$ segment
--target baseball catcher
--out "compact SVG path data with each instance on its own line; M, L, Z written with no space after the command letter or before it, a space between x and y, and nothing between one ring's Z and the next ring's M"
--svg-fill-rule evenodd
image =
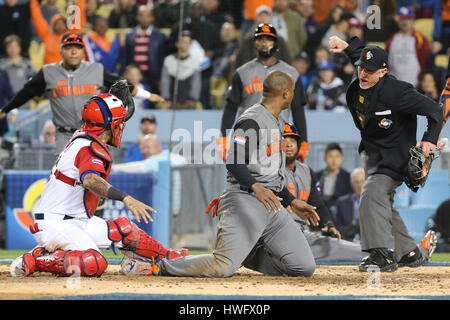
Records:
M80 130L76 131L59 156L42 194L39 205L33 213L35 223L30 229L38 243L37 247L12 262L10 271L13 276L28 276L37 271L67 276L74 274L85 276L100 276L107 269L107 262L99 249L116 248L129 257L139 257L144 260L154 261L162 257L171 259L188 254L186 250L177 251L165 248L123 215L115 220L106 221L94 215L101 197L123 202L140 223L141 219L146 223L153 221L149 212L156 212L153 208L114 187L108 183L112 162L111 154L107 145L119 148L126 121L134 109L127 94L128 88L123 87L123 82L118 82L111 90L125 100L125 104L116 96L109 93L97 95L88 100L82 110L83 123Z

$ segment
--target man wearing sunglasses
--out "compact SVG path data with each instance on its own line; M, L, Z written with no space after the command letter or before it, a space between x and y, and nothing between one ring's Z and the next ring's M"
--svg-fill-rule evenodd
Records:
M116 75L111 73L101 64L93 62L83 61L85 54L85 46L81 34L73 32L68 32L61 39L61 55L64 61L44 65L24 86L8 104L1 109L0 119L6 116L8 112L21 106L35 96L40 96L45 93L50 101L50 105L53 115L53 121L56 127L56 144L55 153L59 154L81 123L81 111L86 101L103 89L107 91L120 78ZM138 88L129 83L130 92L134 96L156 102L165 101L160 96Z
M388 73L388 56L385 50L376 46L365 46L357 37L353 37L348 43L335 36L329 38L329 46L332 53L345 53L358 69L346 93L347 104L355 124L361 134L360 153L364 152L366 176L362 191L359 209L362 251L369 252L369 256L363 259L359 267L360 272L372 272L377 270L383 272L392 272L403 266L418 267L428 260L433 245L418 246L410 235L400 215L393 207L393 200L396 188L404 182L407 165L410 158L409 149L416 145L417 115L427 117L428 125L418 145L422 148L423 155L427 157L436 151L439 134L443 123L442 111L437 103L417 92L411 84L398 80Z

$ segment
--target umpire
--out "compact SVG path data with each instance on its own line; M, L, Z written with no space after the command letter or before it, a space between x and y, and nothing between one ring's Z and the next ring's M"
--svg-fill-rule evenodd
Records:
M358 151L365 154L366 178L361 195L360 208L361 245L363 251L370 252L369 256L363 259L359 267L360 272L376 271L393 272L400 266L418 267L428 259L428 252L415 244L398 212L393 209L393 199L396 188L402 184L409 159L409 149L416 145L417 115L427 116L428 128L419 143L425 157L435 151L443 120L442 112L438 104L416 91L411 84L398 80L388 73L387 54L382 48L375 46L366 46L355 36L348 43L335 36L329 38L330 51L334 53L345 52L357 69L357 74L348 87L346 97L348 106L356 126L360 131L362 140Z

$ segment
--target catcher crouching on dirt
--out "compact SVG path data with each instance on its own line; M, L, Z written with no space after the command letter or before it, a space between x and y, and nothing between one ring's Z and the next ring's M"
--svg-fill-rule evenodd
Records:
M40 204L33 214L35 223L30 229L39 244L36 248L12 261L10 272L14 276L28 276L37 271L66 276L75 274L83 276L99 276L107 269L107 262L100 252L100 249L117 248L125 255L153 261L162 257L172 259L188 253L185 249L178 251L167 249L125 217L120 217L114 220L106 221L98 217L94 216L100 197L121 201L135 215L138 222L142 219L146 222L153 221L149 212L156 212L153 208L137 200L112 186L108 182L112 161L107 144L119 148L126 122L134 112L134 106L126 84L123 92L115 92L121 99L109 93L95 96L88 100L82 111L83 126L72 137L59 156L41 197Z
M329 38L330 51L334 53L345 52L357 69L357 75L348 88L346 96L348 106L356 126L360 131L362 140L358 151L365 154L366 179L363 188L359 207L362 250L371 254L362 260L358 270L364 272L373 271L392 272L403 266L418 267L428 260L429 255L433 248L433 234L429 233L421 245L417 246L414 240L410 235L399 213L393 209L393 200L396 188L400 186L405 179L410 158L409 150L416 145L421 148L422 156L427 157L437 150L437 143L443 122L442 110L437 103L417 92L411 84L396 79L388 73L387 54L382 48L375 46L364 46L357 37L353 37L348 43L335 36ZM427 129L420 142L416 144L417 115L426 116L428 123Z

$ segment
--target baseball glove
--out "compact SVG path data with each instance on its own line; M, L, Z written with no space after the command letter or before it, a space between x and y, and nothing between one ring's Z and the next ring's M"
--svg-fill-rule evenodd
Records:
M135 111L135 105L130 91L129 86L126 80L117 80L110 88L109 93L115 96L121 100L123 102L124 106L127 110L126 122L127 121L128 121L134 113Z
M414 192L418 192L419 186L423 188L428 176L431 169L431 165L433 161L436 157L435 154L430 154L427 158L423 155L421 147L417 146L413 146L409 150L411 157L408 163L406 173L405 180L406 186Z

